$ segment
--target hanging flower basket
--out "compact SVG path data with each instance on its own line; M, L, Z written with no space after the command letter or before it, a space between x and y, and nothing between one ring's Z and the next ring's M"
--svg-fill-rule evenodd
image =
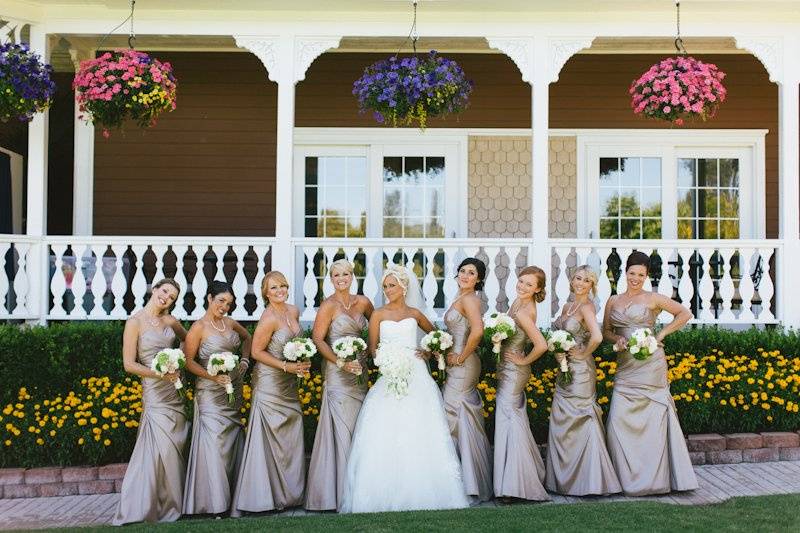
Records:
M651 118L667 121L677 125L683 125L686 119L698 117L704 120L714 116L721 102L725 100L727 92L722 82L725 76L715 65L702 62L690 56L682 56L665 59L654 65L637 80L632 83L628 93L632 96L631 105L635 113Z
M73 81L73 88L76 92L78 105L83 119L103 128L103 136L109 137L109 128L120 128L125 120L132 119L142 128L154 126L160 113L176 109L176 93L177 83L169 63L163 63L142 52L129 49L103 53L99 58L82 61Z
M468 106L469 96L472 90L472 82L466 79L464 72L456 62L437 55L437 51L431 51L428 55L421 58L411 57L401 59L394 57L376 62L365 69L363 75L354 84L353 93L358 99L361 112L371 111L377 122L387 124L394 127L417 125L421 129L425 129L428 119L462 111Z
M38 54L30 52L27 45L7 43L0 46L0 121L5 122L13 118L29 123L35 113L45 111L50 105L56 89L55 83L51 80L52 66L42 63Z

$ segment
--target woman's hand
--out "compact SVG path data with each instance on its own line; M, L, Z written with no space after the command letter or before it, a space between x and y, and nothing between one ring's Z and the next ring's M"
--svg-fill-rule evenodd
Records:
M562 364L562 362L566 360L568 355L573 355L571 349L569 354L562 352L557 352L553 355L560 367Z
M447 356L446 361L448 366L460 366L464 363L461 359L461 354L455 353L451 353Z
M239 376L244 376L244 375L247 371L249 367L249 364L247 360L241 359L238 365L238 372Z
M626 350L628 345L628 339L623 336L620 336L614 344L612 349L616 352L621 352Z
M226 386L230 384L231 384L231 379L229 375L225 374L219 374L217 375L212 377L212 380L216 383L220 385Z
M363 371L361 364L357 361L346 362L343 366L343 369L347 372L357 376L361 375Z
M516 351L504 352L503 357L505 361L510 362L516 365L521 366L526 364L524 354Z
M180 376L178 372L175 372L171 373L167 373L161 376L161 379L169 382L173 384L177 381L179 380Z
M295 363L287 363L286 368L286 372L294 374L299 377L309 372L311 366L311 362L297 362Z

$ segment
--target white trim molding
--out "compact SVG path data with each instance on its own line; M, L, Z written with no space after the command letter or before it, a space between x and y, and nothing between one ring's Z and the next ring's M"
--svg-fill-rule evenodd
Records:
M294 82L296 83L305 79L306 72L316 58L327 51L338 47L343 36L331 36L309 37L296 37L295 50L294 75Z
M268 76L271 81L278 82L280 74L278 70L277 52L279 36L251 36L233 35L234 39L237 45L241 48L245 48L255 55L262 63L267 71Z
M530 37L486 37L488 45L492 48L498 50L511 59L515 64L519 70L523 81L529 83L533 83L533 70L534 68L532 56L534 39Z
M741 49L747 50L761 62L767 71L771 82L781 84L783 81L783 39L780 37L766 36L735 36L736 46Z
M549 61L548 78L551 84L557 82L562 68L571 57L585 48L590 48L595 37L551 37L549 40Z

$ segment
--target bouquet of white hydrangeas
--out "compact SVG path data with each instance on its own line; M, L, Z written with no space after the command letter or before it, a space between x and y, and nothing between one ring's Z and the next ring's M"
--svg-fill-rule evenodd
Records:
M548 350L555 355L559 363L560 374L558 380L565 385L571 383L573 379L568 363L567 354L576 344L572 334L564 330L555 330L550 333L547 340L548 346ZM559 359L558 354L564 354Z
M333 343L332 349L338 360L345 362L357 361L359 355L366 351L367 346L364 340L358 337L350 336L346 336L340 338ZM359 385L363 384L363 377L361 372L357 376L357 382Z
M485 319L484 337L489 339L492 344L492 351L496 356L498 364L501 359L500 355L502 343L506 340L513 336L516 331L516 325L514 320L508 314L499 312L493 312Z
M652 331L648 328L641 328L634 331L628 340L627 346L628 350L635 359L640 360L645 360L658 350L658 342Z
M221 374L229 374L236 369L239 362L239 356L229 352L219 352L211 355L206 369L209 375L214 376ZM233 383L227 383L225 388L229 405L233 405L235 401Z
M443 383L446 369L446 356L454 344L452 336L448 333L437 329L430 332L423 337L420 342L420 346L424 351L433 355L436 357L438 371L437 375L439 383Z
M302 337L295 337L285 344L283 351L283 356L285 360L293 362L302 361L310 361L317 352L316 346L310 338ZM298 384L302 384L302 378L298 375Z
M386 342L381 342L378 347L374 360L379 369L382 378L386 379L387 385L387 392L392 393L398 400L407 395L413 367L413 363L411 351L408 347L398 343Z
M185 355L180 349L173 349L164 349L157 353L153 359L150 368L157 374L162 377L166 374L177 372L185 367L186 362ZM183 389L183 385L179 376L178 379L174 382L174 386L181 398L185 398L185 393Z

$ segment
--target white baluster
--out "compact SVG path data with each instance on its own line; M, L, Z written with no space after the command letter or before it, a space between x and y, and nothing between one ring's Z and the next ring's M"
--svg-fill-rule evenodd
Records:
M722 300L722 311L719 317L719 321L723 323L729 323L735 321L735 317L732 311L732 303L735 293L735 289L731 273L731 258L735 250L729 248L725 249L720 249L719 253L722 260L722 276L719 282L719 294Z
M669 263L673 260L676 254L674 249L670 248L671 249L662 249L659 251L659 255L662 261L661 268L661 275L657 284L657 292L672 299L674 288L672 281L669 275L669 271L671 267ZM664 323L671 320L671 315L663 310L658 317L659 322Z
M226 254L228 250L228 245L221 245L219 244L215 245L211 245L214 254L216 258L216 272L212 281L218 281L227 282L227 278L224 271L224 259Z
M232 249L236 257L236 269L232 286L236 299L236 306L233 317L238 320L245 320L250 318L245 307L245 299L248 292L248 286L246 277L244 273L244 257L249 250L249 245L232 245Z
M136 269L131 285L131 290L133 297L134 306L130 313L133 314L143 307L146 302L144 300L147 290L146 279L144 273L144 256L147 250L147 245L139 244L134 244L131 247L135 257L135 261L134 265Z
M155 272L152 283L154 284L156 283L165 277L163 270L164 264L164 257L168 249L168 246L163 244L159 245L154 244L150 246L155 257Z
M760 255L757 249L749 248L740 248L740 269L741 277L739 281L739 294L742 301L739 317L739 321L743 323L750 323L756 320L753 308L753 297L755 293L755 289L752 276L754 268L757 266Z
M589 259L591 252L591 248L583 246L581 247L576 247L574 248L576 256L576 266L587 265L591 266Z
M306 267L306 272L303 284L304 303L304 307L302 315L302 320L310 320L313 318L315 309L315 298L319 287L317 279L314 272L314 257L319 249L315 246L309 246L303 250Z
M627 260L632 251L632 248L620 248L616 248L616 252L620 259L620 263L619 278L617 283L616 294L622 294L627 290L626 267Z
M382 274L382 250L380 247L374 248L365 247L363 250L365 255L365 276L363 288L363 293L373 304L376 308L382 305L382 291L380 285L380 278Z
M121 244L112 245L112 250L115 256L115 270L112 279L111 287L114 299L114 306L111 312L111 317L119 319L128 316L124 308L124 296L127 290L127 282L123 268L124 264L124 255L127 250L127 245ZM186 285L182 283L181 287L185 289Z
M25 316L31 314L32 310L28 300L28 296L31 284L27 267L31 248L30 243L15 243L15 248L18 255L17 269L14 280L14 290L16 297L16 306L12 315Z
M517 271L517 264L520 257L527 248L521 246L517 247L510 247L506 248L509 262L508 269L508 273L503 288L507 300L506 305L510 306L513 301L516 297L516 285L518 280ZM496 306L489 309L491 310L495 310Z
M598 259L598 300L602 309L598 309L598 317L601 317L605 307L611 295L611 283L608 275L609 267L608 262L611 252L609 248L598 248L596 252Z
M774 285L770 274L771 270L770 262L775 250L772 248L758 248L758 252L762 258L762 267L763 271L758 289L759 296L761 297L761 310L758 317L759 321L763 323L775 322L775 317L771 309L774 292Z
M100 319L105 318L107 314L103 307L103 300L108 284L104 270L104 255L108 247L106 244L95 243L90 246L90 250L91 254L94 258L95 272L90 283L93 297L93 304L89 314L89 318Z
M51 318L65 318L68 316L64 307L63 302L64 295L66 291L66 281L63 270L63 257L66 252L67 245L63 244L54 244L51 246L55 259L55 267L53 276L50 282L50 290L53 297L54 306L52 311L48 313Z
M84 298L87 291L87 287L88 283L85 272L89 268L85 266L84 257L87 249L87 245L81 244L73 243L72 248L75 259L75 271L71 286L74 299L74 307L69 315L74 318L79 317L83 318L88 316L83 306Z
M330 271L331 265L334 261L334 258L339 251L339 246L327 246L323 248L323 264L320 269L320 278L322 289L322 300L336 291L330 276Z
M264 270L266 267L266 259L271 247L268 245L264 246L260 245L252 245L256 256L256 274L253 281L253 290L256 297L256 308L254 311L254 318L260 318L266 308L264 300L261 293L261 287L265 274ZM294 283L292 286L297 287ZM293 249L291 253L295 253ZM300 307L304 307L302 304Z
M0 242L0 318L4 318L10 316L10 311L7 307L7 297L10 287L9 278L7 277L6 260L6 256L11 247L11 242Z
M440 314L435 308L435 298L438 291L438 286L434 271L436 267L434 261L435 256L438 252L438 248L432 247L427 247L422 249L424 260L426 267L421 287L426 307L423 311L430 319L435 321L441 319L444 312L442 309ZM445 300L445 306L449 303Z
M678 248L679 260L682 263L680 279L678 281L678 293L682 303L686 307L691 309L692 305L692 299L695 294L695 286L691 278L691 267L690 262L692 259L694 250L689 248Z
M487 268L488 272L484 284L483 290L487 300L487 304L490 309L496 309L499 300L500 292L500 283L497 269L501 267L500 248L493 246L488 246L483 249L487 257Z
M458 248L454 247L444 249L443 272L444 280L442 289L444 294L445 312L456 297L458 290L458 286L455 277L457 273L456 269L460 261L458 257ZM494 273L490 271L487 275L487 278Z
M712 268L711 261L714 251L713 249L698 249L697 251L700 256L704 266L700 269L702 273L702 277L699 284L699 292L701 300L701 308L699 320L704 323L711 323L716 320L712 309L712 299L714 295L714 288L712 276Z
M175 244L171 246L172 251L176 258L176 271L174 279L178 283L182 290L177 299L174 307L173 314L177 319L188 319L189 316L185 309L185 298L187 293L188 283L184 269L184 260L188 249L188 245Z
M558 261L558 276L552 285L554 292L554 297L556 301L556 305L551 307L551 316L558 316L559 311L564 304L568 301L570 294L570 288L567 264L567 260L571 251L571 247L563 247L561 248L554 248L554 252L557 253Z
M196 257L196 271L191 283L192 291L191 291L195 298L195 307L190 315L193 320L197 320L203 316L205 311L206 294L209 286L208 279L204 270L204 257L210 248L206 245L191 245L192 251Z

